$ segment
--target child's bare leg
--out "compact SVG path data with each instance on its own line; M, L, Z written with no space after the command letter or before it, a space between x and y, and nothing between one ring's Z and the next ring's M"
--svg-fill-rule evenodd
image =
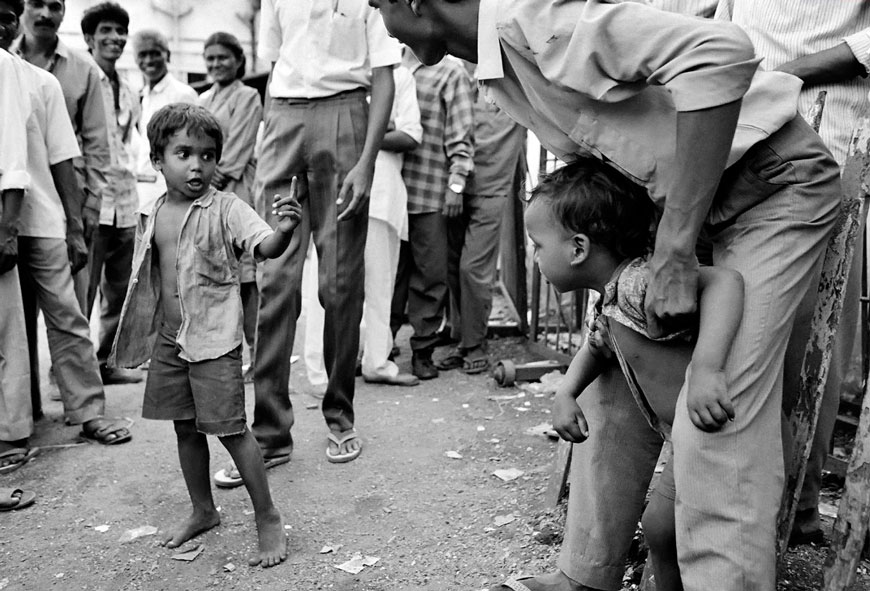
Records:
M677 554L674 509L674 501L660 494L653 493L643 515L642 524L645 538L648 544L655 577L655 587L657 591L682 591L683 587L680 575Z
M209 464L209 453L206 436L197 431L193 420L179 420L174 423L177 437L179 458L183 475L187 486L193 509L190 517L175 528L163 539L163 544L170 548L178 547L190 539L220 524L220 517L212 498Z
M281 563L287 557L286 542L282 517L273 503L260 448L251 432L247 428L243 434L220 437L220 440L232 457L252 500L258 532L259 550L258 554L249 560L249 564L270 567Z

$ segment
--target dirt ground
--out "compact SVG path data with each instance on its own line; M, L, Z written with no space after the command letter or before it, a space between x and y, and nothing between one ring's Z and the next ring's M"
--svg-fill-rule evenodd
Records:
M477 591L515 575L552 571L560 540L561 514L546 508L543 501L556 443L526 430L548 421L550 394L498 387L489 376L466 376L457 370L414 388L394 388L357 383L357 427L366 442L360 459L345 465L331 465L325 459L326 429L315 399L308 394L300 361L294 365L295 449L291 463L269 470L271 489L285 520L290 554L285 564L268 570L246 565L256 543L251 505L243 488L215 491L223 523L180 550L201 546L203 552L190 562L172 559L179 551L158 547L154 534L123 542L129 531L149 525L162 529L188 513L189 505L179 469L171 424L140 419L142 385L107 387L108 415L132 419L133 441L113 448L80 441L77 428L63 426L60 403L48 400L49 388L44 388L46 418L39 422L32 443L43 448L41 455L20 470L0 478L0 485L36 490L39 496L33 508L0 514L0 590L231 589L313 591ZM820 589L821 551L811 549L790 556L789 571L779 589ZM492 358L530 359L518 339L500 339L492 342ZM373 559L356 575L337 568L357 554ZM222 466L229 457L216 440L211 440L212 470ZM400 367L409 368L407 335L400 333ZM523 471L518 478L504 482L492 473L505 468ZM870 589L865 573L858 589ZM249 386L249 414L254 395ZM514 399L491 399L523 393Z

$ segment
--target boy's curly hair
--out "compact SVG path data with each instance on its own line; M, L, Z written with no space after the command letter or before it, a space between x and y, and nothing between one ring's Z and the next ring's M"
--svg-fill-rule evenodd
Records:
M190 134L201 134L214 139L216 148L216 162L220 161L222 151L223 137L220 125L212 114L202 107L184 103L172 103L158 110L151 118L147 126L147 133L152 157L163 157L163 153L171 137L180 130L185 130Z
M81 23L81 28L84 35L94 35L99 24L106 21L116 23L120 25L126 30L129 26L129 14L125 9L115 2L103 2L85 10Z
M645 255L652 249L656 216L656 208L644 189L630 181L602 162L593 158L581 158L542 177L531 194L530 201L545 200L550 207L554 218L573 234L580 233L587 235L591 241L613 252L622 258L634 258Z

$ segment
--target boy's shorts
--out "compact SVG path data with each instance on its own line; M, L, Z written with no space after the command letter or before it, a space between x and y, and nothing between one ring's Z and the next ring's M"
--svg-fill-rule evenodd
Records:
M181 359L179 355L180 350L175 340L175 331L161 326L152 353L145 390L142 414L143 418L162 420L195 420L196 429L203 434L226 436L243 433L246 429L246 419L244 403L244 384L242 374L241 347L216 359L192 363Z

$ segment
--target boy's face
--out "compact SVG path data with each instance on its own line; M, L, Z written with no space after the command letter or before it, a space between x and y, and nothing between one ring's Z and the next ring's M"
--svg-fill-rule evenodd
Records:
M17 37L19 21L17 16L10 4L2 0L0 0L0 50L8 50L13 40Z
M536 260L542 273L559 292L566 293L585 286L578 283L579 279L576 266L573 264L576 257L576 246L573 235L557 220L553 217L550 207L545 200L538 198L530 203L524 214L526 230L534 246Z
M390 35L396 38L408 46L423 64L429 66L436 64L448 53L446 38L428 12L429 6L425 4L421 5L415 1L416 14L407 0L369 0L369 5L380 10L383 21Z
M50 41L55 39L65 13L65 4L63 0L27 0L22 18L22 22L28 34L36 38Z
M203 134L189 134L188 129L178 131L171 137L162 154L152 155L152 164L165 178L168 192L173 192L190 200L194 200L202 196L208 190L216 168L216 144L214 139Z
M161 46L150 39L145 39L138 44L135 48L136 53L135 60L140 70L149 82L156 83L160 81L166 74L168 70L168 56L165 50Z
M128 30L120 24L112 21L101 21L97 26L93 35L86 35L85 39L94 57L98 61L102 61L114 63L119 59L123 52L127 41Z

